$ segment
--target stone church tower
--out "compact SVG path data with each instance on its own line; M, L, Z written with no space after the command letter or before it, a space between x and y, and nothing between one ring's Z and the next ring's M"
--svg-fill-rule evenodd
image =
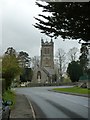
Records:
M54 65L54 44L52 40L52 38L50 42L46 41L44 42L42 38L41 40L41 54L40 59L41 57L40 62L40 66L36 65L38 66L35 68L34 67L33 74L34 72L33 77L33 82L36 83L52 83L53 82L52 79L54 74L55 76Z
M53 57L54 53L54 49L53 51L54 45L54 44L52 40L52 38L50 42L46 41L45 43L42 38L41 40L41 67L48 67L53 69L54 67L54 55Z

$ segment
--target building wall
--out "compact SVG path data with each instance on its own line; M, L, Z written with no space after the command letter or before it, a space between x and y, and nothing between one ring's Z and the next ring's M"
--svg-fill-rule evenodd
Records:
M47 74L39 67L37 68L32 72L34 73L33 76L32 82L35 83L45 83L48 79ZM38 80L37 75L38 71L42 72L41 73L41 77L40 81Z

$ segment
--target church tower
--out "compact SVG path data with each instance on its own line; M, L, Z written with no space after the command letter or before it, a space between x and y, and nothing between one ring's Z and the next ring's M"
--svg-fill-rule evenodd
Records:
M52 38L50 42L46 41L44 42L42 38L41 40L41 67L48 67L52 69L54 68L54 44L52 40Z
M50 42L46 41L45 42L42 38L41 41L41 52L40 50L41 54L40 66L38 66L35 68L33 74L34 72L33 77L33 82L36 83L45 83L43 84L47 83L51 83L56 81L55 80L53 76L55 75L54 62L54 43L52 39L51 40Z

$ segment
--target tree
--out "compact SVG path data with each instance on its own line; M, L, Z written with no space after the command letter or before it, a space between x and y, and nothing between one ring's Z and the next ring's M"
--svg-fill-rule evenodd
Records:
M88 70L87 68L87 74L89 78L90 76L90 67Z
M65 53L63 49L59 48L57 52L57 55L56 56L58 59L59 71L60 79L62 82L62 78L65 68Z
M71 61L73 62L69 63L67 70L68 75L70 78L72 82L78 82L79 79L82 74L83 74L81 65L80 64L78 61Z
M84 74L86 72L88 68L86 67L88 67L89 57L88 59L89 51L86 45L82 45L80 51L81 54L79 58L81 66L82 66L83 72Z
M90 2L46 2L48 3L44 5L38 2L36 2L36 6L37 5L42 8L43 8L42 12L47 12L51 14L47 15L49 16L40 14L38 16L42 18L36 18L35 16L35 18L37 21L37 23L35 23L34 27L39 28L37 29L41 30L41 33L45 33L47 35L51 37L58 38L56 37L60 36L64 39L74 39L78 40L76 39L82 40L86 42L89 42L90 40L90 31L89 33L90 26L90 22L89 24L90 18Z
M21 51L20 53L19 51L18 58L19 64L22 69L22 75L21 73L20 78L21 82L31 81L32 77L32 69L30 67L31 63L31 59L28 54L28 53Z
M78 48L74 47L70 49L68 53L69 60L72 62L72 61L76 61L77 57Z
M20 77L21 82L25 82L30 81L31 82L33 74L33 72L31 68L25 68L22 75Z
M5 85L6 89L10 88L10 86L15 77L19 75L21 72L21 70L19 66L18 61L15 55L11 55L7 54L9 55L4 55L2 59L2 76L5 80L5 83L6 87Z
M35 56L31 58L33 59L31 60L32 62L33 69L34 68L38 66L40 66L40 57L39 56Z
M31 59L28 54L28 53L21 51L20 53L19 51L18 57L19 63L22 68L29 67L30 67Z
M16 50L12 47L7 48L7 51L5 53L5 55L11 55L16 56Z

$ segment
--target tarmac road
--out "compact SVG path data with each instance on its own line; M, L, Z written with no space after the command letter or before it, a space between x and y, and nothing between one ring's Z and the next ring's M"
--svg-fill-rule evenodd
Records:
M80 120L81 117L81 120L83 120L83 118L89 119L88 118L88 112L90 108L89 109L88 102L90 98L78 96L71 95L59 93L48 91L49 90L53 88L54 87L33 87L31 88L17 88L16 91L18 93L23 94L27 96L28 100L32 105L34 109L35 113L35 117L38 118L55 118L55 120L59 118L59 119L62 118L60 119L66 118L70 119L75 118ZM65 87L64 85L63 87Z

